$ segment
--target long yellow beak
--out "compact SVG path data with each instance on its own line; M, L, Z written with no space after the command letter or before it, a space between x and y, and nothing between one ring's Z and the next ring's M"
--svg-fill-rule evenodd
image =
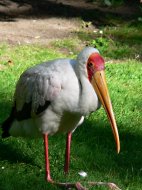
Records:
M93 75L92 80L91 82L101 102L107 114L109 121L110 119L111 126L114 136L116 144L117 152L118 154L120 150L120 143L118 131L115 118L114 115L111 102L107 86L105 75L104 71L98 71Z

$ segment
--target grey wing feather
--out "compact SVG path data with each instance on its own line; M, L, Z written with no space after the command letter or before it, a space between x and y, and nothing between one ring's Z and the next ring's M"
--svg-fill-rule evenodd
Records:
M52 76L54 75L48 70L50 69L39 65L30 69L29 69L22 74L17 84L15 93L14 98L16 105L17 111L20 111L25 103L32 103L32 112L36 112L36 109L37 111L39 105L42 106L44 105L46 101L50 101L54 100L59 93L61 89L61 85L60 80L55 77L56 75Z

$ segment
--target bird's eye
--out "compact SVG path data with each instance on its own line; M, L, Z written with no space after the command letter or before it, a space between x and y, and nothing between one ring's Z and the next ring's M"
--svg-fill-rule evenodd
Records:
M94 65L91 63L92 62L88 63L88 67L92 67Z

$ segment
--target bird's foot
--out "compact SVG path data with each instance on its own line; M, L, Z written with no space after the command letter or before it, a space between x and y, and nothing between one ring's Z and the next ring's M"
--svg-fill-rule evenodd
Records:
M74 183L68 183L70 182L64 183L56 182L52 180L48 182L52 183L54 185L59 186L57 187L62 187L68 190L76 189L77 190L88 190L87 188L82 186L81 183L78 182ZM109 188L111 190L122 190L115 184L110 182L106 183L108 182L88 182L87 184L90 186L105 186Z
M111 190L122 190L115 184L110 182L106 183L108 182L88 182L89 185L94 186L106 186Z
M58 186L63 187L69 190L73 189L80 190L89 190L87 188L82 186L81 183L77 182L78 183L58 183L54 182L54 184ZM108 182L88 182L88 185L93 186L105 186L109 188L111 190L122 190L115 184L110 182L106 183Z
M66 182L68 183L64 183L54 182L52 181L53 184L59 187L62 187L68 190L74 189L79 190L88 190L86 188L82 186L79 182L75 183L70 183Z

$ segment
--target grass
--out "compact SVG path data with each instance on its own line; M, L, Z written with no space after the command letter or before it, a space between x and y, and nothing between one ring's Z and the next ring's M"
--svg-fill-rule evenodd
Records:
M91 30L85 31L84 29L75 32L76 37L73 39L58 40L52 43L52 46L58 50L68 53L68 55L76 52L76 50L80 50L85 45L89 45L98 48L101 53L102 54L108 59L114 60L131 59L142 60L142 52L140 51L142 47L142 26L141 22L136 25L136 27L134 23L130 23L126 24L122 23L117 26L112 26L102 27L98 30L95 30L95 32ZM80 44L79 46L77 45Z
M136 18L134 21L130 22L127 23L121 20L121 24L120 22L120 18L116 21L111 20L113 21L111 22L116 24L112 26L103 26L98 30L92 31L92 30L87 32L82 30L81 32L81 30L75 33L77 34L79 39L86 42L86 44L91 45L99 49L100 51L105 57L113 59L135 59L142 60L142 53L140 50L142 47L142 23L137 21Z
M83 33L82 31L78 32L76 39L55 42L51 44L51 49L37 45L31 45L9 46L6 44L0 44L0 124L8 116L11 108L14 90L16 82L22 72L27 68L50 59L66 56L64 51L58 51L64 48L72 52L70 56L75 57L75 49L77 49L77 41L84 44L93 44L93 40L102 37L102 42L97 44L98 47L106 58L107 62L106 69L107 80L119 130L121 143L121 151L119 155L116 154L114 141L110 127L105 112L101 109L87 117L83 125L76 130L73 136L71 155L71 163L69 175L65 176L63 172L65 141L65 135L57 135L49 138L49 146L51 165L51 174L53 178L59 181L79 181L85 184L88 181L108 181L115 182L122 190L141 190L142 172L142 109L141 104L142 90L142 76L141 53L142 45L138 39L141 39L141 26L135 27L136 26L129 27L127 23L122 29L120 25L116 28L111 27L100 29L103 30L103 34L90 32ZM44 190L48 189L53 190L59 189L47 183L44 179L45 172L44 169L43 143L42 139L38 140L15 138L11 137L7 139L0 139L0 190L31 189ZM82 170L88 173L87 178L81 178L77 173ZM90 189L96 189L105 190L105 187L96 187ZM108 63L110 59L114 63ZM135 55L140 55L137 59ZM127 35L130 34L131 38ZM133 34L135 30L135 35Z

